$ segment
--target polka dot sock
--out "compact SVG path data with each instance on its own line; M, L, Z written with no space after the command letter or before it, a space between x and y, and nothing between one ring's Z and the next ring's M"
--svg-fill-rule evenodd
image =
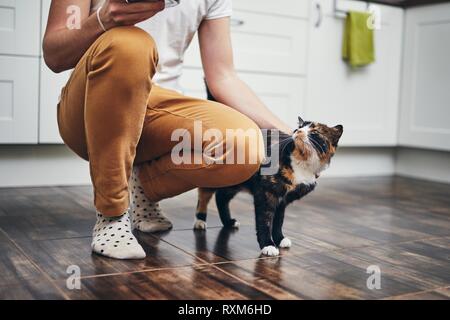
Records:
M112 258L121 259L143 259L146 255L143 249L135 237L132 232L129 214L128 211L120 217L106 217L99 213L97 213L97 221L93 230L92 249L95 253Z
M164 214L160 208L159 203L151 202L145 195L141 184L138 177L138 166L134 166L133 169L129 184L130 196L130 213L133 230L134 229L144 232L155 232L168 230L172 228L172 224Z

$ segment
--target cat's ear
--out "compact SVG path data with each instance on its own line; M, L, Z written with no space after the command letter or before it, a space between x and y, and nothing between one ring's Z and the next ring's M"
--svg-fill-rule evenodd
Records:
M332 142L335 147L337 146L338 142L341 137L343 133L343 126L341 125L337 125L333 127L333 132L334 132L332 136Z
M343 132L343 126L341 125L335 125L337 126L333 127L341 136Z
M299 128L303 127L304 123L304 121L299 115L298 118L298 124Z

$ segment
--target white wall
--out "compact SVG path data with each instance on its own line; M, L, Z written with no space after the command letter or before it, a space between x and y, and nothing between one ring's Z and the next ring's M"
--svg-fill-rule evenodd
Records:
M395 174L395 148L383 147L378 148L376 147L341 147L333 158L330 167L321 177L347 177L370 176L387 176Z
M79 158L64 145L28 145L6 146L2 145L0 148L0 187L21 186L38 186L61 185L71 185L86 184L90 183L88 162Z

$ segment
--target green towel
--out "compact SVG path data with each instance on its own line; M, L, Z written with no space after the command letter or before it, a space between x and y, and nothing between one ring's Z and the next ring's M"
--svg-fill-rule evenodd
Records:
M346 17L342 51L343 59L347 61L353 67L359 67L367 65L375 61L373 29L368 29L367 22L371 15L370 13L349 11Z

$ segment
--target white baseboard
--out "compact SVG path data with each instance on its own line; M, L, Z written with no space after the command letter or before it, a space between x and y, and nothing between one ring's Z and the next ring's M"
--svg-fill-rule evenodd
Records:
M423 149L405 148L402 147L397 149L396 162L396 168L395 170L398 175L422 179L446 183L450 183L450 152L436 151Z
M72 185L81 185L90 183L89 167L87 162L77 156L64 145L18 145L10 146L4 145L0 147L0 187L31 186Z
M395 148L381 148L367 147L363 148L359 147L340 147L331 161L329 169L323 173L322 177L339 177L343 176L347 177L370 176L383 176L395 174Z
M397 174L417 178L450 183L450 153L417 149L403 148L370 148L342 147L338 151L332 161L330 168L324 173L322 177L350 177L373 176L387 176ZM91 184L88 163L77 156L64 145L22 145L8 146L2 145L0 149L0 187L34 186L69 185L82 185Z

